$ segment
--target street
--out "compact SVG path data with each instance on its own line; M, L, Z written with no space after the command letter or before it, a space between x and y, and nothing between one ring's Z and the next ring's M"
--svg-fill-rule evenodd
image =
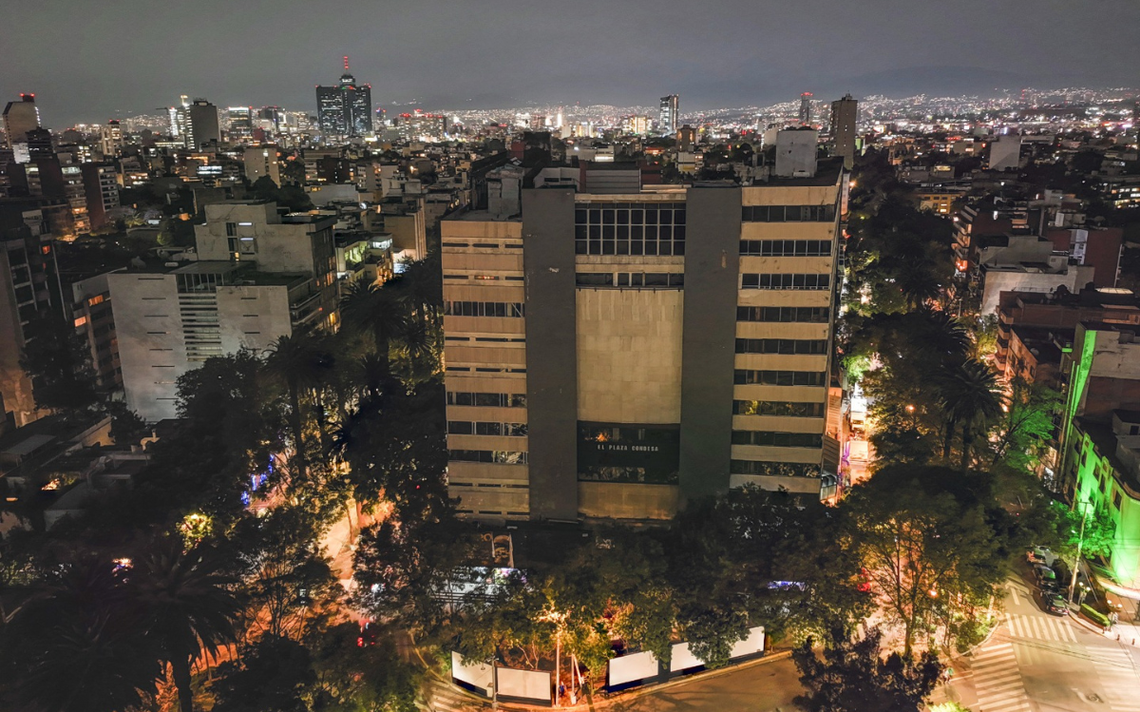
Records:
M1032 587L1019 575L1011 578L1007 584L1004 622L989 640L972 654L953 663L956 673L949 686L948 697L960 702L974 712L1044 712L1063 711L1140 712L1140 651L1097 633L1068 618L1049 615L1042 611L1034 597Z

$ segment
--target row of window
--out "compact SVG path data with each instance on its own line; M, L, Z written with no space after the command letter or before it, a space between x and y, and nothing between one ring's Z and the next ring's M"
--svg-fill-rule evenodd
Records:
M736 369L734 373L734 384L739 385L809 386L823 386L827 384L825 372L801 371L755 370Z
M807 463L793 463L760 461L730 460L730 470L731 474L819 478L822 471L818 465Z
M576 227L575 252L582 255L643 255L656 256L685 255L685 225L669 226L665 225L607 226L590 225Z
M520 394L462 392L450 392L446 393L447 405L485 407L526 407L526 394Z
M742 208L742 221L747 222L834 222L836 215L836 205L816 206L782 206L774 205L772 206L746 206Z
M830 288L830 275L814 273L810 274L765 273L761 274L742 274L742 289L795 290L826 290Z
M795 402L744 400L733 400L733 415L749 415L799 417L812 417L816 418L824 416L825 404L818 402Z
M813 323L828 323L830 319L830 307L751 307L739 306L737 310L737 321L752 322L779 322L790 323L794 322Z
M751 445L773 447L822 448L822 434L777 432L767 431L732 431L732 443L738 445Z
M588 206L578 206L575 210L575 225L684 225L686 221L686 203L665 203L593 203Z
M527 423L509 423L474 421L448 421L447 430L448 434L466 435L514 436L519 437L527 435Z
M758 354L787 354L818 355L827 354L827 340L772 339L736 339L735 352L739 354L753 353Z
M740 256L831 256L832 242L828 240L741 240L740 245Z
M500 464L528 464L528 453L521 451L496 451L474 450L449 450L449 460L460 462L474 462Z
M450 316L477 316L500 317L524 317L525 305L520 303L485 302L464 301L444 301L444 314Z
M682 287L684 283L684 273L576 273L576 286L583 287Z
M462 274L443 274L443 280L467 280L471 279L481 281L524 281L524 276L518 275L492 275L476 274L472 275Z
M466 372L495 373L526 373L526 368L492 367L477 367L455 366L449 365L445 368L447 372Z

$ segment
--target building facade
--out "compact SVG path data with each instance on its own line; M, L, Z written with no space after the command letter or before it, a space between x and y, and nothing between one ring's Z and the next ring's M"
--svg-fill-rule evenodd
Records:
M16 144L27 144L27 132L40 127L40 119L38 108L35 104L34 94L20 94L20 101L8 102L2 116L7 148L12 149Z
M842 156L844 160L844 166L848 169L852 169L856 147L856 127L858 108L858 102L848 93L842 98L833 102L831 116L830 131L834 148L833 155Z
M835 474L839 449L827 426L842 170L838 161L811 178L744 187L709 185L622 194L585 194L566 188L524 190L521 218L495 220L487 213L468 213L441 223L445 311L444 322L451 493L460 499L460 512L472 517L568 520L587 518L630 520L672 517L682 500L749 483L804 493L819 493L824 473Z
M235 202L206 205L206 224L195 226L198 261L173 269L132 269L107 275L114 312L116 337L126 403L148 422L176 416L177 377L210 358L242 350L266 351L276 339L301 328L330 329L338 325L337 291L332 230L336 217L302 214L280 216L274 203Z
M658 129L661 133L668 135L672 135L676 133L678 126L679 102L679 95L673 94L660 98Z
M319 127L323 134L333 136L366 136L372 134L371 85L359 84L349 72L348 58L344 57L344 72L336 86L317 86L316 93Z

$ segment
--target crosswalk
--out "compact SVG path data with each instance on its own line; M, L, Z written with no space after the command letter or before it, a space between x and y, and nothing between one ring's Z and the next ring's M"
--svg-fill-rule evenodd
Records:
M1014 648L1011 642L1006 641L992 644L974 655L972 664L974 685L978 700L976 712L1031 712L1032 708L1026 693Z
M1072 626L1066 617L1057 617L1030 616L1018 614L1008 614L1007 619L1008 626L1012 636L1016 638L1050 642L1077 643L1077 638Z
M1121 647L1109 646L1094 649L1098 659L1096 669L1104 691L1103 698L1109 705L1112 712L1140 712L1140 691L1137 686L1138 672L1130 653Z

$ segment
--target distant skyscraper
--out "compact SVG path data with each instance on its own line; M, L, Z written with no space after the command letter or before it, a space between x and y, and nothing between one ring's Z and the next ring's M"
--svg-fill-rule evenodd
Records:
M677 129L679 102L679 96L675 94L661 97L659 111L659 129L663 134L671 135L675 133Z
M183 105L176 110L174 129L183 140L183 145L189 150L200 150L204 144L221 141L217 107L206 100L198 97L191 104L183 101Z
M349 72L348 56L344 60L344 71L337 86L316 86L319 125L323 135L364 136L372 133L371 99L371 85L358 85L354 77Z
M798 118L801 125L807 125L811 124L812 112L811 104L813 95L811 92L805 92L801 94L800 103L799 114Z
M12 148L16 144L26 143L26 133L40 127L40 120L38 109L34 102L34 94L20 94L20 101L9 102L3 113L3 124L8 148Z
M831 132L834 149L834 155L843 156L845 168L852 169L855 152L855 146L857 111L858 103L850 94L846 94L843 98L832 103L831 124Z

